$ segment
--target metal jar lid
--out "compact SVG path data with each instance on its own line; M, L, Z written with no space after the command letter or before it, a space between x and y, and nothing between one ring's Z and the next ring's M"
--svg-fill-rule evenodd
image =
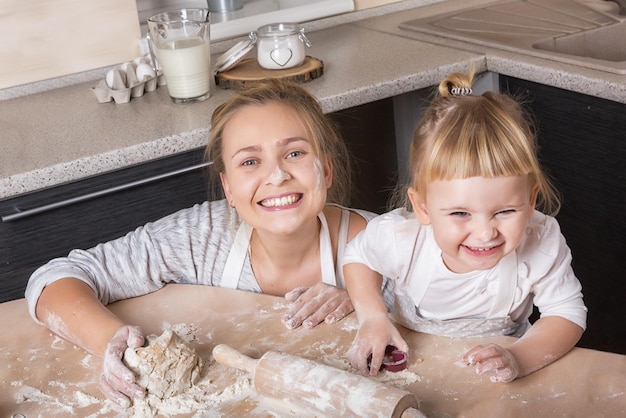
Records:
M287 36L296 34L302 30L301 26L295 23L291 23L274 23L261 26L257 29L257 34L259 38L278 37Z
M273 38L280 38L295 35L308 47L311 47L311 43L304 34L305 31L303 27L297 23L286 22L288 23L274 23L261 26L257 29L256 33L260 39Z

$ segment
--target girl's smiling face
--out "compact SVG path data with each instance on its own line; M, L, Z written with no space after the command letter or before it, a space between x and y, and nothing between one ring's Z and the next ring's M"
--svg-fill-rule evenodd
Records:
M435 240L441 249L444 262L451 271L458 273L489 269L495 266L500 260L518 247L524 235L528 221L534 211L537 195L537 188L532 186L527 175L490 178L480 177L434 181L427 185L425 198L418 196L414 189L409 189L409 196L418 220L425 225L432 225Z
M237 210L241 217L255 229L287 234L295 232L305 222L314 219L322 210L326 202L327 190L332 182L332 167L328 159L322 162L317 157L309 134L302 121L291 107L277 102L273 102L261 105L251 105L238 110L227 123L223 132L223 156L225 168L221 178L226 197Z

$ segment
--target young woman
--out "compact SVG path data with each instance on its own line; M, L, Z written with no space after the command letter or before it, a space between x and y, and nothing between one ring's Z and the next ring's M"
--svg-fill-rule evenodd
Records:
M381 297L379 273L394 283L395 303L392 316L398 323L416 331L456 337L476 337L507 335L522 337L507 346L479 345L463 355L462 362L475 366L478 373L487 373L494 382L508 382L544 367L567 353L579 340L586 325L586 308L582 300L581 287L571 268L571 255L556 219L535 209L537 205L553 215L558 209L559 199L539 165L534 137L520 106L508 96L489 92L479 96L471 95L472 76L454 73L440 83L439 96L429 107L414 132L410 153L412 180L407 193L413 212L400 208L375 218L349 245L344 258L346 284L359 318L360 328L347 356L353 365L364 372L374 374L378 371L387 345L393 345L405 351L408 347L391 321ZM528 319L535 303L542 315L531 327Z
M269 79L237 92L214 112L207 155L221 181L226 198L197 205L141 227L123 237L87 250L74 250L65 258L52 260L32 274L26 292L31 316L56 333L90 352L104 356L102 390L108 397L124 407L130 404L130 398L144 396L143 389L134 383L134 376L121 362L125 348L142 346L145 338L139 328L124 323L104 306L109 303L154 292L168 283L188 283L227 287L282 296L293 303L283 316L283 322L289 330L299 326L312 327L323 321L331 323L339 320L353 310L344 285L340 267L345 245L366 223L372 214L350 210L329 202L343 203L349 192L348 155L344 144L314 98L303 87Z

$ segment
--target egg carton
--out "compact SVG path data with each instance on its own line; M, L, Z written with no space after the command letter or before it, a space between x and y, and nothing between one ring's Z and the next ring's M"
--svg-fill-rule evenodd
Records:
M165 85L165 80L162 74L155 71L149 58L145 56L136 59L132 61L123 63L119 67L109 70L106 75L105 79L99 81L97 85L91 88L99 103L107 103L113 101L118 104L128 103L133 97L141 97L146 92L154 91L158 86Z

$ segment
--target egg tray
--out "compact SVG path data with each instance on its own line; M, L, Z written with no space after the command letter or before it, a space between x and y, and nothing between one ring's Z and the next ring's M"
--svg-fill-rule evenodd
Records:
M124 71L126 75L126 87L115 89L109 87L105 79L100 80L96 86L91 88L99 103L107 103L113 101L117 104L124 104L129 102L133 98L139 97L143 96L145 92L149 92L153 91L158 87L166 84L165 79L162 74L158 73L152 77L145 75L142 80L138 79L133 66L128 65L124 67L120 66L119 71Z

